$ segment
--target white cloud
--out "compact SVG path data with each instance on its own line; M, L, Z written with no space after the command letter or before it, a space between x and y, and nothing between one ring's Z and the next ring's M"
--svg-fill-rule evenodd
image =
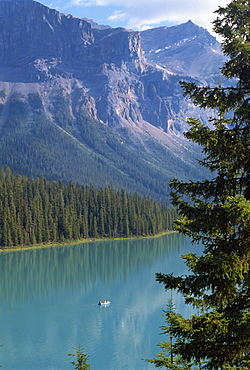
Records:
M108 17L108 20L112 22L126 21L128 19L128 15L125 11L125 13L120 11L115 11L113 14Z
M103 6L116 5L116 2L113 0L71 0L70 5L73 6L77 5L78 6Z
M125 27L137 30L148 28L164 22L168 24L178 24L191 20L198 25L208 29L211 33L212 29L212 25L211 22L217 17L213 13L220 6L225 6L230 0L71 0L71 5L84 5L104 7L112 7L112 11L107 18L108 22L112 22L111 26L125 26Z

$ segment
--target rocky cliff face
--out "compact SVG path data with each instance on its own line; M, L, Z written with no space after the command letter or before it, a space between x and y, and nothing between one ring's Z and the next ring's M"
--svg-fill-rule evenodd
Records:
M139 34L135 32L129 31L122 29L113 29L109 28L102 30L92 27L91 23L86 20L63 14L30 0L25 0L21 1L0 1L0 25L1 29L0 40L0 61L2 65L13 67L25 67L29 66L30 76L26 79L32 78L32 67L42 73L41 63L44 63L50 71L51 76L59 72L64 68L65 70L76 67L83 70L87 66L96 67L105 63L111 63L119 67L124 63L128 63L130 67L140 70L143 66L143 57L140 49ZM58 65L58 72L56 68Z
M217 78L219 69L225 60L225 56L222 54L220 44L206 29L199 27L189 20L187 23L172 27L161 27L141 32L141 40L146 59L159 65L174 73L201 79L205 82L211 80L218 84Z
M0 6L0 97L3 108L0 120L0 131L8 118L9 102L13 94L19 93L25 96L38 92L48 118L76 140L82 140L75 122L79 112L83 111L112 129L119 134L123 141L139 155L146 156L148 162L159 155L152 152L152 140L183 160L189 162L184 150L190 150L188 142L183 140L182 133L186 128L186 118L190 116L200 117L205 121L209 114L194 107L188 100L184 99L178 81L184 77L195 81L216 80L223 59L218 42L208 32L196 26L191 22L177 27L154 29L141 33L119 28L102 27L87 19L81 19L60 13L31 0L8 1L2 0ZM71 122L69 130L55 113L55 107L59 96L62 100L67 113L67 122Z
M173 122L179 129L184 118L195 111L182 97L182 92L179 88L178 81L182 78L175 73L180 73L196 77L204 73L204 63L200 63L202 56L209 62L210 67L207 75L216 74L221 63L219 45L211 35L206 31L189 22L182 26L149 30L141 34L120 28L116 29L109 28L99 29L90 22L84 19L79 19L69 15L65 15L31 0L21 1L0 1L0 56L1 80L14 83L19 82L29 83L42 82L48 87L48 82L55 81L59 85L59 78L62 88L68 89L68 85L80 84L85 92L88 108L92 102L90 111L97 118L112 126L123 125L125 121L138 122L145 121L164 130L169 130L169 122ZM146 58L151 62L156 62L159 66L148 65ZM141 45L141 37L144 50L146 59ZM202 48L201 52L197 54L197 49Z

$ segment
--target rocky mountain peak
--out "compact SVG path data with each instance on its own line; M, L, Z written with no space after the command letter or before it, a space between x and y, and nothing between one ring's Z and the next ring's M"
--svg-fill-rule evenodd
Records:
M174 73L176 73L204 79L208 80L211 76L219 74L218 73L219 68L225 59L221 51L220 43L205 29L196 25L190 20L188 22L172 27L162 27L146 30L141 33L142 46L145 52L145 57L150 61L161 66Z
M0 23L2 31L0 37L0 62L6 66L17 67L24 67L27 71L27 64L31 71L32 79L34 79L34 69L39 64L38 61L57 61L58 71L62 68L62 65L75 65L76 69L77 67L95 63L99 65L106 63L111 63L120 65L124 63L135 69L143 69L143 55L140 48L139 37L139 33L122 29L102 28L93 27L93 24L87 20L74 17L74 16L62 14L41 4L31 0L9 0L0 2ZM40 68L37 78L43 78Z
M159 172L164 172L168 179L182 162L185 168L195 168L190 161L190 144L184 140L182 133L187 129L186 121L187 117L199 117L205 122L212 113L200 110L184 97L178 81L185 78L201 83L209 81L216 83L223 60L219 43L205 30L190 22L172 27L162 27L141 32L106 26L100 26L90 20L61 13L32 0L0 0L0 144L8 145L8 131L11 126L13 110L17 116L21 111L25 112L23 133L29 125L29 136L35 141L34 134L39 121L41 132L44 124L49 125L48 134L56 129L59 136L67 137L67 142L72 139L72 145L81 151L84 146L86 155L97 158L96 169L107 160L108 166L114 162L110 155L117 146L122 154L121 146L134 153L131 158L141 158L141 164L148 164L151 174L160 165ZM115 170L118 178L122 175L126 176L124 168L132 167L130 163L124 164L123 159L119 159L119 164L111 165L110 174ZM23 153L29 152L29 157L36 156L37 149L30 151L29 142ZM100 139L105 147L106 160L98 142ZM19 159L8 154L11 163L19 163ZM170 156L173 164L170 171L168 165ZM70 177L77 179L73 168ZM17 129L17 136L13 139L13 143L19 140ZM106 140L102 136L102 132L107 133ZM16 117L16 125L20 120ZM153 176L149 175L150 182ZM46 175L43 167L42 172Z

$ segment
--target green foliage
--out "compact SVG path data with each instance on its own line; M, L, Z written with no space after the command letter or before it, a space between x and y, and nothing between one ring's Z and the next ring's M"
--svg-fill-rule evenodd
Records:
M178 325L178 321L182 318L176 314L174 305L172 299L167 303L167 309L164 313L169 325L162 327L163 331L162 334L169 334L169 341L165 341L157 345L162 349L160 353L156 355L156 358L152 359L146 359L145 361L152 363L157 367L164 367L168 369L175 370L194 370L193 365L190 361L186 360L180 355L176 352L173 344L174 332Z
M37 93L31 93L26 96L15 93L9 97L9 104L6 108L7 117L1 128L0 135L0 168L9 168L23 175L33 177L43 175L49 180L61 181L65 183L72 181L84 184L93 184L97 187L103 187L111 185L118 189L126 188L127 191L137 192L143 195L149 195L159 200L169 198L169 188L168 183L173 174L181 174L182 178L197 178L199 171L198 167L188 165L180 158L167 150L154 139L145 143L134 143L130 133L125 134L125 129L119 134L103 123L91 117L85 108L84 94L81 89L74 91L71 95L63 90L51 100L50 111L53 121L49 117L44 108L44 103L41 96ZM0 103L0 115L4 107Z
M32 93L31 95L31 92L28 96L28 100L29 104L32 109L41 109L43 108L41 96L37 93Z
M52 111L55 122L61 127L65 129L65 128L69 128L73 123L73 118L71 113L70 112L70 106L69 104L70 100L68 94L64 94L62 90L61 92L54 101Z
M203 147L204 158L200 163L212 172L214 177L208 180L187 183L176 180L171 181L173 205L177 206L182 217L176 223L176 228L182 233L191 237L194 242L201 242L204 246L203 255L189 254L183 256L190 271L189 275L176 277L171 274L157 274L157 281L164 284L166 289L174 289L183 295L187 304L192 304L196 309L195 313L188 319L175 312L168 312L166 317L167 325L165 332L173 334L174 340L172 351L175 355L193 365L198 365L200 369L217 370L234 369L249 369L250 365L250 223L250 108L249 104L250 84L250 50L249 46L250 34L250 1L233 0L224 8L217 10L218 18L214 21L215 29L223 38L222 48L229 58L222 70L224 76L238 79L231 82L233 87L198 87L194 83L182 82L186 95L202 108L215 108L218 113L217 118L211 120L212 127L206 126L197 119L189 118L190 129L186 134L187 138ZM171 369L172 364L176 365L175 369L183 368L168 356L163 364L167 368ZM167 349L164 343L162 348Z
M124 189L116 191L111 187L101 188L97 190L91 185L75 185L71 182L67 185L57 182L47 182L44 177L31 179L18 175L14 176L8 168L0 177L0 246L34 245L40 243L49 243L90 238L142 236L153 235L160 232L173 229L173 222L176 217L176 211L165 204L161 204L148 197L141 197L136 193L127 194Z
M0 103L0 117L2 113L4 108L4 104Z
M5 89L4 89L0 91L0 98L5 98L7 94Z
M71 362L75 367L75 369L80 370L86 370L90 369L90 365L87 362L89 358L89 356L85 354L81 348L73 348L76 350L76 354L69 354L67 355L76 357L77 361L73 361Z

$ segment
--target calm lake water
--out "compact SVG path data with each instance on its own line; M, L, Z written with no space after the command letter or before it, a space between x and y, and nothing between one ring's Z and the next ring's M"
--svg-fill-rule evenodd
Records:
M199 249L194 245L190 245L189 239L179 234L170 234L159 238L97 242L41 249L11 252L0 254L0 313L1 317L0 338L0 364L4 370L74 369L68 353L75 353L73 348L81 346L90 357L91 370L123 370L156 369L153 365L147 363L141 358L152 358L159 350L158 343L166 339L161 333L161 327L164 323L163 313L171 292L166 292L163 285L155 281L155 272L182 274L188 271L180 255ZM180 297L174 294L174 303L182 314L191 314L191 308L184 305ZM108 307L97 306L98 300L110 299L111 303Z

